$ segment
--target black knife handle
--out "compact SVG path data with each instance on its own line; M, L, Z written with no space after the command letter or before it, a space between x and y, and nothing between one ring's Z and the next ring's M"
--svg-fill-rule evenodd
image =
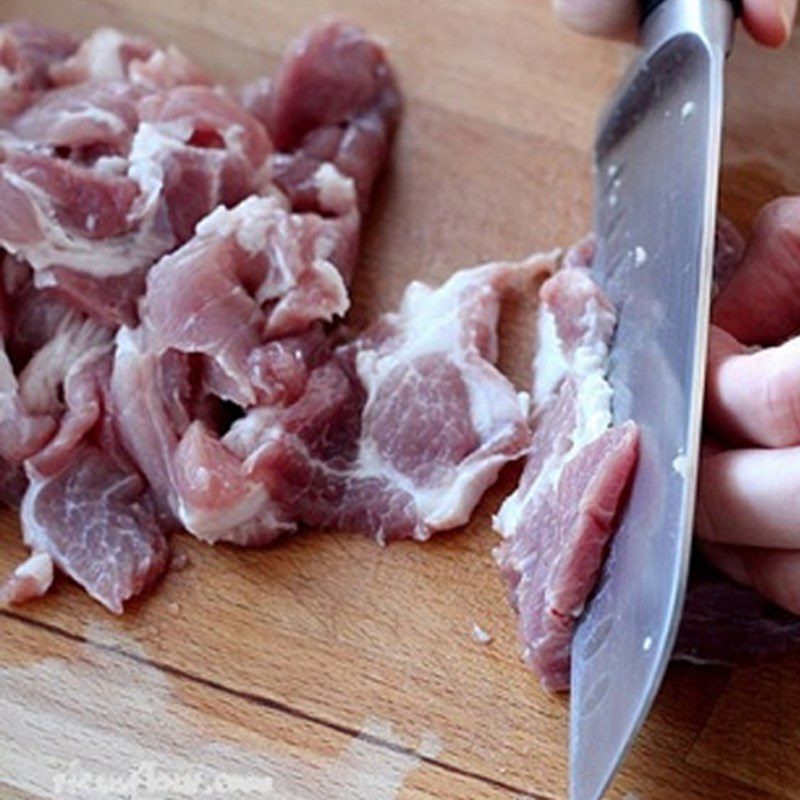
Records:
M660 5L666 0L640 0L640 25L644 22L647 17ZM735 17L738 18L742 12L742 0L729 0L734 10ZM697 2L705 2L705 0L697 0Z

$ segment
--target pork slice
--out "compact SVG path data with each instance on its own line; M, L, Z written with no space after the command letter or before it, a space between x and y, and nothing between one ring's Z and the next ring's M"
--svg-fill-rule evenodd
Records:
M197 223L219 205L234 206L265 184L270 143L261 125L224 90L207 86L179 86L150 94L142 100L138 109L142 122L134 144L130 173L145 186L161 186L173 232L179 244L190 238Z
M161 185L152 185L143 193L138 183L127 176L110 173L44 155L17 152L0 165L0 200L6 212L0 221L0 244L34 268L36 286L63 290L63 297L79 306L82 311L111 324L136 321L135 301L143 285L144 272L155 259L174 245L174 238L161 197Z
M132 83L151 89L170 89L177 86L198 85L204 85L209 86L214 84L213 78L201 67L193 62L181 51L173 45L169 45L165 48L153 51L147 59L135 58L128 63L128 76Z
M65 387L67 410L57 434L46 448L25 463L29 484L23 500L21 514L24 540L33 551L47 553L57 566L85 588L89 594L115 613L121 613L125 601L144 590L165 570L168 560L167 541L147 486L118 443L113 423L106 410L111 357L107 347L87 350L82 359L75 363L66 378Z
M245 95L253 110L264 118L278 152L272 160L273 180L290 196L294 210L321 210L324 200L316 175L321 164L330 164L354 183L360 208L365 211L375 179L387 158L393 132L400 117L401 99L394 75L382 46L358 27L339 22L333 22L312 27L290 47L267 94L265 85L255 86Z
M0 225L0 241L6 249L24 259L37 271L56 266L61 266L92 275L119 275L149 263L173 242L170 232L143 228L146 215L152 215L152 201L141 196L136 182L124 176L113 175L43 155L17 153L0 165L0 196L6 212Z
M0 585L0 605L15 604L20 604L44 595L49 589L52 584L54 573L53 561L48 554L43 552L35 552L28 559L18 566L5 582Z
M611 391L605 378L609 344L615 324L615 311L584 267L570 266L559 271L542 286L538 349L534 365L533 441L518 488L503 504L495 519L495 527L505 540L496 550L497 561L508 582L513 603L518 612L525 659L539 674L545 689L561 690L569 687L570 646L574 625L596 583L613 532L615 519L636 462L639 432L633 423L611 427ZM570 263L579 263L592 255L589 249L573 251Z
M56 419L49 413L36 413L27 407L19 392L19 384L12 365L4 349L0 347L0 463L9 470L8 490L5 499L13 498L19 485L19 480L15 470L24 459L39 451L52 436L56 428Z
M136 60L147 61L158 49L155 43L147 37L125 33L110 27L101 27L92 32L68 58L49 67L49 79L58 86L107 81L125 81L129 79L128 68Z
M385 315L353 343L339 348L334 359L312 373L303 396L297 403L264 419L264 431L247 445L246 437L233 441L239 427L250 425L250 417L235 424L225 442L255 464L277 502L308 525L367 532L381 542L408 537L425 540L435 531L462 526L503 465L525 453L529 443L526 394L520 394L492 364L497 356L496 327L502 293L523 285L552 265L548 258L532 258L519 264L499 263L458 272L436 290L418 282L409 285L398 313Z
M149 344L159 354L171 348L186 353L201 353L214 360L218 371L217 387L225 386L225 396L243 407L255 404L258 395L260 372L250 357L253 350L269 340L302 332L316 321L332 319L346 311L349 301L342 279L330 258L335 255L340 221L326 220L315 215L294 215L287 212L275 198L251 197L232 210L219 209L202 222L193 240L155 265L149 274L142 308ZM273 391L268 381L262 385L265 392Z
M7 121L33 101L40 91L50 87L49 72L51 68L71 56L78 47L78 42L70 34L25 21L17 21L0 26L0 120Z
M41 146L57 149L61 156L70 156L81 162L93 162L104 156L126 156L138 124L137 103L143 93L141 89L123 81L109 81L100 83L85 83L48 91L34 104L14 119L9 129L18 137Z
M260 369L275 378L272 394L227 431L228 421L219 415L202 413L208 402L206 383L200 378L200 397L193 393L191 383L198 387L198 377L187 374L191 366L185 355L173 350L159 356L147 346L144 329L119 331L111 387L117 424L123 443L156 492L162 508L197 537L209 542L225 541L246 546L263 545L296 528L295 519L274 502L254 463L246 457L270 437L259 438L267 426L265 418L272 420L278 409L294 401L306 385L308 373L326 360L330 350L320 328L313 328L304 334L270 342L256 349Z

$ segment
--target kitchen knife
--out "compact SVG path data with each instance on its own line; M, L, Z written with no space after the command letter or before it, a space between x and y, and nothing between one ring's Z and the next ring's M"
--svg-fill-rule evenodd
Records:
M642 3L641 54L619 88L601 122L595 147L595 227L598 249L592 272L618 310L618 324L611 352L609 379L614 392L614 422L634 419L641 428L640 457L630 496L596 593L578 625L572 648L570 740L570 800L597 800L602 797L654 701L673 648L686 588L695 506L712 273L723 106L723 71L737 8L728 0L656 0Z

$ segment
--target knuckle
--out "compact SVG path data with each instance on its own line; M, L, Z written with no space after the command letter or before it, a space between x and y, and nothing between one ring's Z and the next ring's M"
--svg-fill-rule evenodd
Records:
M800 376L797 369L783 366L765 374L762 378L761 402L763 422L763 444L770 447L786 447L800 443Z

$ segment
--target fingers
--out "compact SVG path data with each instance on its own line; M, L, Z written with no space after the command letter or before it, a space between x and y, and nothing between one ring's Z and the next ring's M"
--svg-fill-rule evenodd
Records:
M639 9L638 0L553 0L555 12L562 22L582 33L615 38L630 39L636 37Z
M797 0L745 0L743 12L743 22L748 31L756 41L771 47L778 47L784 45L791 34L794 20L797 10Z
M712 309L712 321L746 344L770 344L780 342L800 329L800 198L792 197L774 201L765 206L756 218L751 238L740 266L720 292Z
M563 22L578 31L587 34L634 40L637 32L639 13L639 3L635 0L553 0L556 13ZM788 40L797 8L797 0L744 0L743 23L755 40L768 46L777 47L782 45Z
M752 587L761 594L779 605L796 614L800 614L800 551L763 549L713 544L705 544L703 549L708 560L718 569L736 581Z
M705 414L707 422L714 431L730 441L765 447L781 448L800 444L800 338L793 339L780 346L750 353L731 335L712 325L710 332Z
M782 549L800 548L800 447L774 450L730 450L704 456L701 460L696 519L696 533L704 540L714 543Z

